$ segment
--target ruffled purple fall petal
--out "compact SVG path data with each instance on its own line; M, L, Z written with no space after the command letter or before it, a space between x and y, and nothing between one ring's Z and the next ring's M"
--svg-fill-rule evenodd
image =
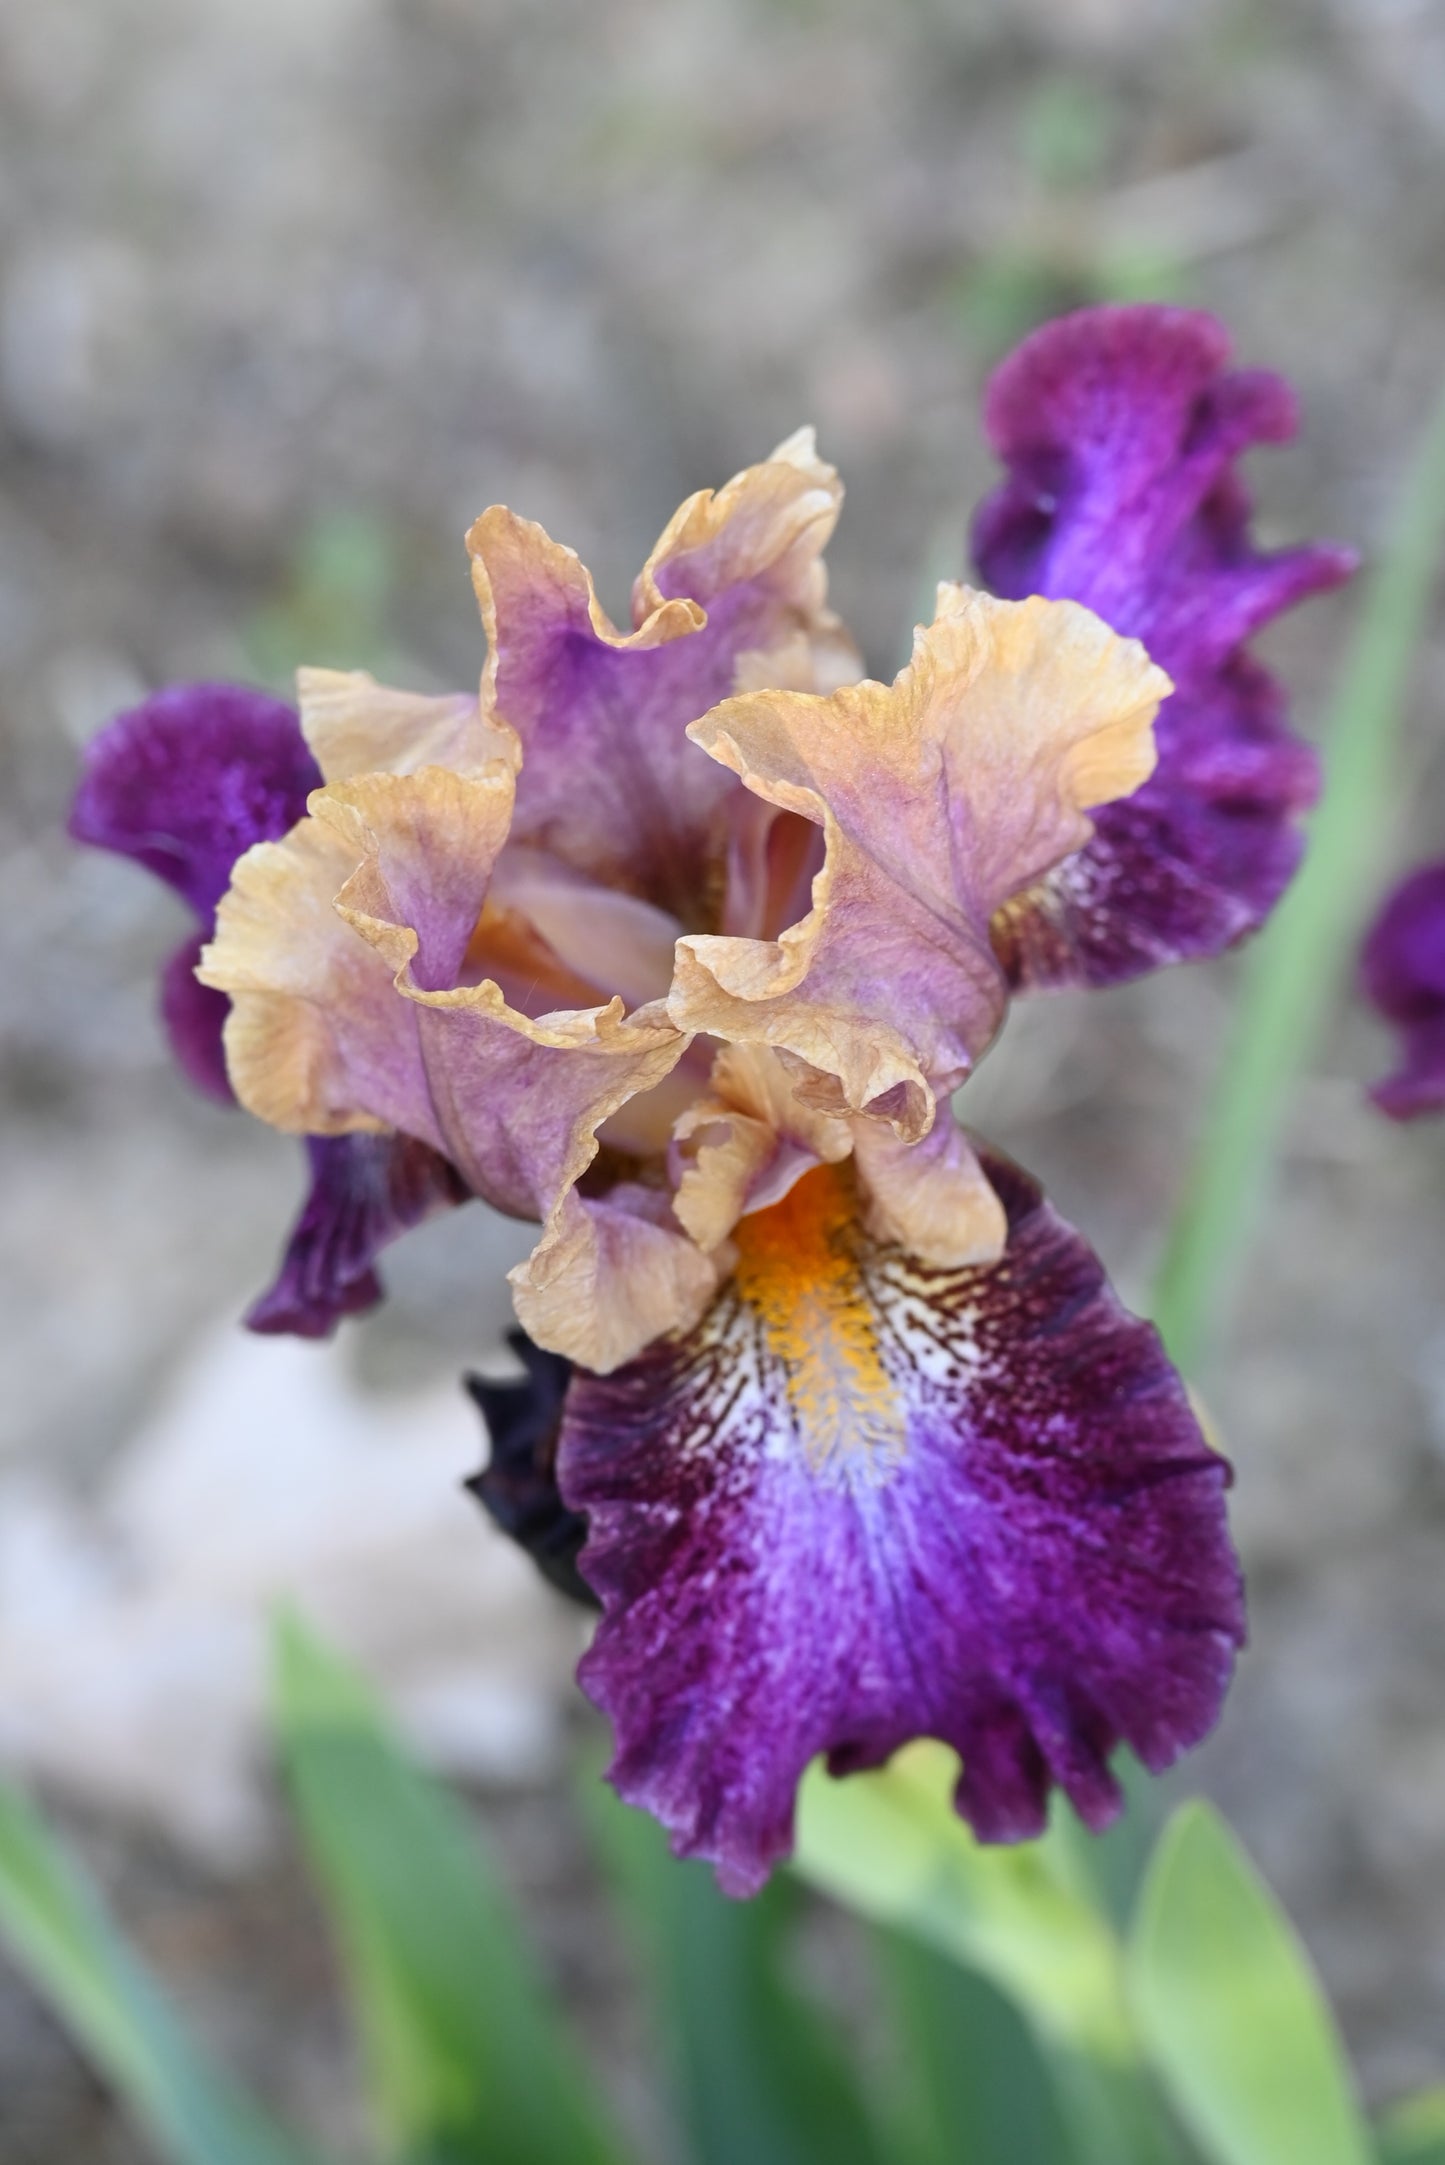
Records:
M1009 1213L1009 1245L996 1266L933 1270L862 1233L846 1167L814 1170L773 1210L740 1222L738 1271L702 1324L606 1378L573 1374L557 1460L563 1499L590 1523L580 1567L605 1612L579 1677L615 1728L614 1786L669 1827L676 1852L710 1857L727 1892L750 1893L791 1847L796 1783L820 1752L835 1775L876 1765L916 1736L940 1737L961 1753L957 1808L985 1841L1037 1836L1056 1783L1091 1827L1103 1827L1121 1805L1109 1755L1124 1742L1157 1772L1213 1725L1243 1636L1242 1596L1222 1503L1229 1470L1207 1446L1154 1330L1121 1309L1092 1253L1016 1168L990 1157L986 1168Z
M523 1331L508 1332L508 1344L523 1364L524 1374L516 1380L496 1381L472 1373L464 1383L486 1424L490 1449L487 1466L465 1483L497 1527L529 1555L543 1576L557 1590L585 1606L596 1608L596 1598L577 1570L577 1558L586 1536L586 1519L563 1504L556 1480L555 1459L564 1399L572 1371L570 1362L535 1345Z
M1371 1097L1392 1118L1406 1120L1427 1112L1445 1110L1445 864L1444 860L1421 869L1403 882L1386 903L1367 939L1361 963L1366 996L1401 1035L1401 1059L1396 1071L1373 1088Z
M979 508L973 551L987 584L1005 598L1039 594L1082 601L1120 633L1137 637L1176 684L1155 725L1160 758L1154 775L1129 800L1100 808L1093 841L998 919L995 941L1016 982L1026 985L1120 982L1161 964L1213 955L1259 926L1284 891L1302 851L1299 817L1313 803L1319 780L1314 752L1289 733L1283 690L1243 649L1249 638L1279 612L1340 583L1355 566L1351 551L1324 544L1262 554L1249 535L1250 501L1234 463L1253 444L1289 440L1298 418L1291 388L1272 373L1229 370L1227 333L1207 314L1150 306L1087 309L1041 328L1001 365L989 386L984 424L1010 476Z
M326 1337L343 1317L374 1307L384 1294L373 1264L381 1249L428 1218L465 1200L469 1192L447 1160L421 1143L405 1136L360 1133L305 1139L311 1186L288 1242L276 1280L247 1312L246 1326L257 1333Z

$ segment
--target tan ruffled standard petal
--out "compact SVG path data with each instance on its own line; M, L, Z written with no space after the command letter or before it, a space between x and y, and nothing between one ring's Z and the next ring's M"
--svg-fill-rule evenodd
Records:
M597 1130L632 1098L653 1088L668 1075L687 1047L659 1002L628 1016L618 998L605 1007L530 1018L508 1006L495 984L427 992L404 969L397 982L416 1018L428 1080L449 1154L472 1186L505 1210L545 1221L533 1254L510 1274L518 1318L535 1341L601 1373L630 1358L662 1331L691 1327L716 1288L718 1273L671 1218L666 1196L655 1190L640 1203L630 1190L584 1199L574 1191L598 1152Z
M808 914L773 940L696 936L681 939L670 1010L679 1027L732 1041L769 1044L818 1072L798 1084L805 1101L824 1111L885 1117L906 1142L929 1131L936 1092L954 1089L992 1040L1007 993L988 935L992 912L1089 838L1088 808L1132 792L1153 767L1152 719L1170 683L1135 641L1121 640L1089 612L1069 602L1001 602L961 587L941 586L935 623L916 633L913 659L891 686L868 682L822 696L763 690L725 700L687 733L763 800L822 826L826 847Z
M236 1096L252 1114L287 1132L317 1136L397 1128L437 1147L442 1146L415 1031L392 989L392 970L335 912L335 897L356 869L357 852L350 838L322 820L307 817L279 842L256 845L240 859L219 909L215 937L204 951L196 975L231 998L225 1031L227 1066Z
M775 1054L763 1046L724 1046L715 1059L708 1092L691 1106L673 1128L672 1159L677 1179L673 1212L702 1251L718 1250L744 1212L765 1208L780 1200L800 1176L821 1162L840 1162L853 1149L849 1123L807 1107L796 1095L795 1081Z
M520 748L514 733L492 717L483 719L477 695L461 692L432 696L382 686L368 672L302 667L296 674L302 732L328 784L372 773L409 774L430 765L464 775L476 775L499 761L514 769L520 763Z
M498 763L471 778L430 766L413 775L369 774L312 793L309 814L282 841L256 846L239 861L197 974L233 1001L225 1032L228 1064L237 1095L252 1113L291 1132L321 1135L393 1127L446 1151L413 1011L392 982L405 966L424 983L454 983L485 898L491 869L506 837L512 791L510 770Z
M727 803L737 784L686 742L686 725L735 688L744 661L751 682L774 653L785 681L829 686L852 668L852 651L826 603L821 553L835 522L841 493L834 471L817 460L806 432L722 488L691 498L671 521L635 587L633 629L618 631L601 608L589 574L575 554L502 506L478 519L467 540L490 649L481 691L483 716L517 730L523 749L515 833L606 884L623 887L695 925L716 920Z

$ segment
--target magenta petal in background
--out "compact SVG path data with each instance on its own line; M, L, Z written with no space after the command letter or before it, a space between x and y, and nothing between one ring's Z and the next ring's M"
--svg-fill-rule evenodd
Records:
M279 838L305 813L308 793L322 781L291 706L257 690L222 684L200 683L169 687L115 718L87 747L69 828L74 838L131 858L177 890L209 928L237 858L255 842Z
M589 1520L580 1566L605 1610L580 1680L614 1725L614 1786L670 1829L677 1852L711 1858L726 1891L751 1893L792 1847L795 1787L820 1752L837 1774L878 1764L913 1737L940 1737L962 1755L957 1807L985 1841L1017 1841L1042 1832L1051 1786L1061 1786L1090 1826L1103 1827L1120 1807L1109 1755L1123 1742L1158 1772L1213 1726L1243 1634L1242 1590L1223 1512L1227 1465L1209 1450L1154 1330L1121 1308L1093 1254L1017 1169L990 1157L987 1168L1010 1213L1009 1250L998 1267L928 1272L894 1249L872 1250L867 1291L903 1414L903 1449L894 1462L859 1447L820 1467L790 1408L787 1378L752 1310L732 1286L690 1337L663 1341L607 1379L573 1373L557 1462L564 1502Z
M1296 430L1296 401L1284 380L1265 372L1228 370L1228 335L1211 316L1156 306L1090 308L1041 328L999 367L988 390L985 427L1010 476L979 508L972 537L981 575L998 595L1073 598L1099 613L1118 633L1138 637L1177 685L1157 718L1157 772L1134 796L1095 814L1096 838L1045 884L1038 907L1014 913L1005 938L1006 959L1020 983L1115 983L1162 964L1215 954L1261 924L1285 888L1302 852L1299 818L1318 792L1315 754L1289 731L1283 690L1243 648L1274 615L1348 577L1353 553L1327 544L1262 554L1250 538L1250 501L1234 463L1253 444L1287 441Z
M1445 864L1444 860L1413 873L1389 898L1368 937L1361 962L1366 996L1401 1035L1401 1059L1397 1070L1373 1088L1374 1101L1391 1117L1402 1120L1445 1108Z

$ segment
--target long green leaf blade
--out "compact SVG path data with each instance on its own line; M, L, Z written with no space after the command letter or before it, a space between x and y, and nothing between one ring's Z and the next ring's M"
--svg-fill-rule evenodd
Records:
M1173 1357L1188 1374L1197 1368L1221 1300L1223 1287L1257 1210L1291 1089L1315 1050L1331 1002L1352 969L1360 931L1386 847L1392 809L1396 743L1410 664L1418 645L1445 534L1445 406L1443 400L1409 471L1389 540L1369 586L1324 732L1325 794L1314 817L1305 864L1266 933L1247 958L1239 1007L1156 1286L1153 1313Z
M123 1941L95 1891L22 1796L0 1787L0 1934L21 1969L174 2165L306 2165L303 2150L215 2066L191 2034L151 1973Z
M835 1782L817 1764L809 1771L800 1791L796 1867L801 1875L869 1920L906 1931L987 1978L1019 2008L1048 2056L1081 2165L1177 2165L1180 2153L1140 2065L1124 1999L1121 1947L1064 1828L1055 1828L1046 1840L1009 1849L983 1848L951 1809L955 1756L941 1745L915 1742L880 1771Z
M278 1631L276 1654L277 1717L282 1751L300 1826L338 1932L357 2009L376 2107L386 2133L415 2157L452 2165L621 2165L623 2152L590 2099L587 2077L541 1987L531 1959L472 1829L459 1809L400 1749L361 1681L292 1621Z
M719 1893L708 1867L672 1858L661 1830L646 1816L625 1806L599 1781L584 1790L586 1812L633 1937L659 2038L670 2066L681 2120L699 2165L882 2165L869 2103L825 2015L794 1985L786 1967L799 1892L778 1880L749 1902L730 1901Z
M1317 1979L1287 1917L1219 1816L1208 1805L1195 1801L1177 1811L1161 1839L1146 1877L1127 1957L1129 1999L1140 2038L1179 2114L1213 2165L1372 2165L1372 2146L1352 2090L1347 2063Z
M900 2112L909 2153L921 2165L1077 2165L1078 2153L1066 2129L1049 2066L1018 2012L988 1981L900 1932L876 1934L878 1965L892 2013L900 2072Z

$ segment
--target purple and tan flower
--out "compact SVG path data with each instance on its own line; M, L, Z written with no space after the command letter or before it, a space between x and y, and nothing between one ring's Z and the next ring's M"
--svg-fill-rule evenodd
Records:
M1340 574L1338 551L1256 559L1229 460L1281 418L1259 378L1222 378L1214 331L1172 312L1105 311L1043 334L1005 369L989 411L1015 474L980 529L1003 598L948 584L893 684L866 681L827 599L822 559L842 493L805 434L675 515L635 585L630 629L609 622L577 557L504 508L483 514L468 539L489 648L479 694L428 700L338 672L302 671L299 722L319 786L226 815L241 854L229 881L181 888L214 933L197 970L204 998L225 1002L225 1070L241 1104L312 1148L418 1154L451 1185L541 1229L512 1282L529 1380L478 1389L495 1438L482 1500L566 1582L577 1569L603 1611L580 1678L615 1728L615 1785L745 1893L789 1850L797 1779L819 1753L842 1775L929 1734L960 1752L959 1809L985 1840L1036 1835L1056 1784L1094 1827L1119 1809L1110 1757L1121 1743L1160 1770L1213 1725L1243 1632L1240 1585L1222 1510L1228 1468L1206 1443L1154 1331L1121 1308L1090 1251L1024 1175L957 1125L951 1101L996 1036L1014 983L1104 978L1227 943L1259 918L1287 875L1309 764L1240 641L1275 608ZM108 823L98 765L81 831L149 862L183 813ZM104 756L123 764L141 725L130 716ZM1140 631L1183 673L1177 693Z

